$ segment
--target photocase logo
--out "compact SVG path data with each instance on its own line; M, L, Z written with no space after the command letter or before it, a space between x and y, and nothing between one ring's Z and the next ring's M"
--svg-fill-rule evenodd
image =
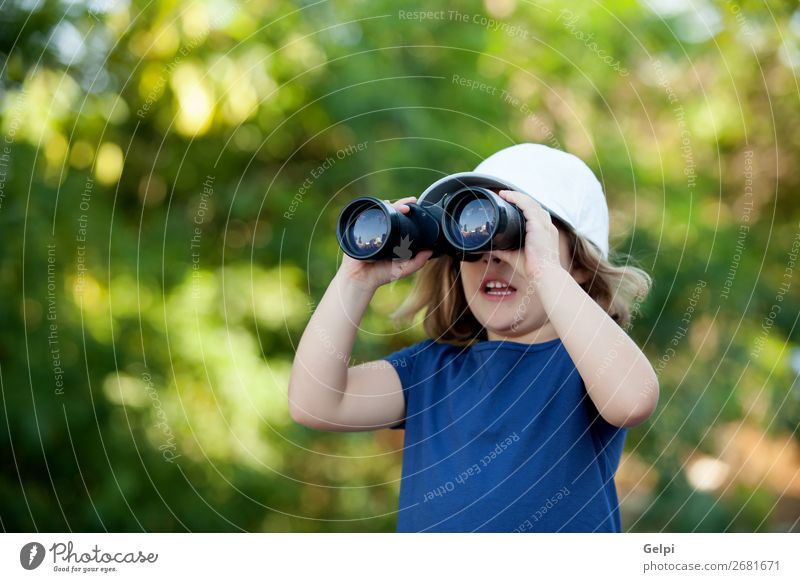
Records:
M400 241L400 244L393 247L394 257L399 260L392 260L390 277L392 281L396 281L403 276L405 269L404 261L408 261L412 258L411 241L408 235L404 235Z
M410 236L406 235L401 238L400 245L393 247L393 251L396 257L401 260L408 260L412 258L412 253L410 249L411 242L409 237Z
M32 570L40 566L44 559L45 555L45 549L43 545L37 542L30 542L23 546L20 552L20 562L23 568L27 570Z

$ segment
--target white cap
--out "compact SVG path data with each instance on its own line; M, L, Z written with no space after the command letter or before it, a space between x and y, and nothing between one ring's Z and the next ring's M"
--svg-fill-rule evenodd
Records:
M432 184L419 198L419 203L436 203L447 193L466 186L498 187L522 192L532 197L553 215L572 228L576 233L594 244L607 259L609 250L609 220L606 199L600 183L590 168L579 157L541 144L523 143L506 148L490 156L478 165L473 172L464 172L447 176Z

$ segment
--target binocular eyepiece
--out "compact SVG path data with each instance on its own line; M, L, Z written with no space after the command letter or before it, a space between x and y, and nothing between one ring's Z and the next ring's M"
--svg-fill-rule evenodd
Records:
M477 261L483 253L493 250L514 250L524 246L525 220L523 213L517 206L508 202L487 187L467 186L445 195L436 203L422 201L408 204L410 211L405 215L386 202L374 197L361 197L347 204L340 214L337 225L337 238L343 251L354 259L368 261L391 259L408 260L424 249L433 249L433 256L450 255L465 261Z

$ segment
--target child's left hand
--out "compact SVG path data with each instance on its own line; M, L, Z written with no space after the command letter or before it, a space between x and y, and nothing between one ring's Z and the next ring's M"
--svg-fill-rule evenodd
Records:
M536 201L530 196L519 192L507 190L501 190L498 195L508 202L515 204L522 210L526 220L526 231L523 262L522 268L527 279L535 281L540 280L544 273L552 268L562 268L560 257L559 233L548 212ZM510 251L492 251L497 255L512 264L516 261Z

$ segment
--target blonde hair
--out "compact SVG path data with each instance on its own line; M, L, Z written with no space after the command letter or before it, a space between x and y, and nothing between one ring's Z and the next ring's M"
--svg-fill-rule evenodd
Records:
M403 303L390 316L397 321L412 321L418 312L424 311L423 327L428 336L438 341L464 345L488 339L486 330L472 313L463 290L460 272L460 258L444 255L428 261L415 275L416 279L410 293ZM615 266L601 255L598 249L555 218L553 223L567 235L571 257L571 269L582 270L589 275L586 281L580 285L589 296L602 307L617 324L627 330L630 326L640 304L646 297L652 285L652 279L645 271L632 264L630 257L615 256L616 261L625 258L625 265Z

